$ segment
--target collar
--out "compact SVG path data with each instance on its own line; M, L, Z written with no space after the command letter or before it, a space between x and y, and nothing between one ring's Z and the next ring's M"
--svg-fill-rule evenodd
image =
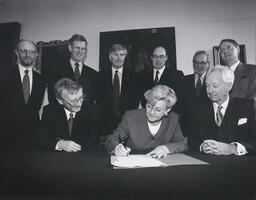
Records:
M78 62L76 62L71 59L70 60L71 66L75 67L75 63L78 63L79 65L79 67L83 65L82 61Z
M228 96L229 97L225 100L226 101L221 104L222 108L221 111L223 115L225 114L229 101L230 97ZM214 102L213 104L214 110L214 112L216 112L218 108L219 104L218 104Z
M159 71L160 76L161 75L165 69L165 65L160 69L159 70L154 68L153 71L154 69L154 73L155 75L156 71Z
M112 65L112 73L115 73L115 71L119 71L117 72L121 74L123 73L123 67L122 67L118 69L115 69Z
M23 72L25 72L25 70L29 70L29 72L32 71L33 67L33 66L26 67L22 66L24 65L18 64L19 70Z
M231 66L229 68L234 72L236 69L240 62L239 60Z
M69 119L71 111L67 110L64 106L64 110L66 115L67 121ZM76 113L75 112L71 112L73 113L73 117L75 118Z

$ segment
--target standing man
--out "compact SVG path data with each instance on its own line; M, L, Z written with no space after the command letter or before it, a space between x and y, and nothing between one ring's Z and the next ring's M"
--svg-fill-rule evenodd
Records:
M86 39L83 35L75 34L69 39L68 49L70 53L70 57L68 61L67 59L64 64L57 66L53 66L48 78L48 83L49 103L56 103L56 100L54 92L54 84L63 77L78 81L83 87L84 91L87 95L87 101L95 103L95 87L97 75L96 71L90 67L84 64L84 62L87 56L87 48L88 44Z
M41 75L32 70L37 56L37 50L35 45L32 41L26 40L20 40L15 51L17 58L17 65L11 67L5 75L0 84L1 94L0 101L1 113L2 113L0 118L1 124L1 143L4 147L3 148L21 147L22 148L32 144L31 140L34 136L34 132L38 125L39 121L39 110L41 106L44 94L45 84L42 79Z
M231 97L237 97L253 99L256 103L256 66L254 65L245 64L240 62L239 57L239 53L240 51L238 43L235 40L231 39L223 39L220 43L219 47L220 49L220 56L226 66L228 67L234 72L235 76L234 84L232 89L230 92Z
M55 85L55 90L56 98L59 104L54 104L45 106L44 109L40 127L38 130L39 134L39 143L45 148L49 150L62 150L68 152L77 152L81 150L95 149L98 143L98 139L99 119L98 110L95 105L88 102L84 105L84 109L81 110L82 103L86 98L86 94L83 93L83 89L81 85L76 81L71 80L66 78L61 78Z
M190 130L190 112L191 108L198 104L202 103L208 100L207 94L206 91L205 80L206 74L208 71L210 67L210 60L209 56L205 51L201 50L199 50L194 54L193 59L193 65L194 73L189 75L185 76L185 80L186 84L185 91L186 110L184 115L183 115L181 120L183 123L184 127L183 131L186 136Z
M255 152L256 148L256 126L254 118L255 113L253 109L253 101L248 99L231 97L229 93L233 85L234 79L234 73L228 68L224 66L217 66L209 70L206 79L206 89L210 101L200 104L194 111L191 119L192 121L191 133L189 139L190 149L204 152L205 153L219 155L228 155L233 154L238 155L242 155Z
M125 59L127 55L127 49L123 45L119 44L115 44L110 47L109 54L109 58L110 64L102 69L99 75L98 87L97 88L98 96L97 100L100 106L102 116L101 129L101 135L107 135L111 134L121 120L122 116L124 112L131 109L135 109L139 106L140 96L140 87L141 85L136 75L132 72L129 69L125 64Z

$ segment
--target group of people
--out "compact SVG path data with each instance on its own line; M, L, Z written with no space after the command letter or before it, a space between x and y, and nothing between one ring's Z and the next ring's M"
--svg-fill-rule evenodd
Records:
M109 50L109 62L97 72L84 64L87 54L87 40L83 35L75 34L69 40L68 49L70 53L70 58L59 65L51 66L47 74L40 74L32 70L37 56L36 44L28 40L20 40L15 51L17 58L17 65L11 66L0 81L0 108L2 113L0 120L2 140L0 148L5 149L30 148L42 148L55 151L75 152L98 148L100 144L104 146L108 153L124 156L133 151L144 151L149 155L157 158L184 151L200 151L208 154L223 155L242 155L256 152L256 118L255 114L256 104L256 66L240 63L239 58L239 45L235 40L225 39L220 42L219 49L220 56L225 66L218 66L210 67L210 59L208 54L201 50L195 53L193 59L194 74L184 76L183 72L167 65L168 57L166 48L162 45L154 46L151 57L152 67L138 74L124 64L128 52L123 44L113 44ZM44 106L41 120L39 114L46 87L48 92L49 105Z

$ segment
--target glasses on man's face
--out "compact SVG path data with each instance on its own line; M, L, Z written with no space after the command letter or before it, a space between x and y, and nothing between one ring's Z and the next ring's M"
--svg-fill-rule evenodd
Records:
M80 103L83 103L84 99L85 101L86 95L82 95L82 96L73 100L67 101L69 100L67 100L62 97L62 99L66 102L71 106L76 105Z
M209 63L204 61L199 62L201 61L194 61L192 62L196 65L205 65Z
M146 109L151 112L153 111L155 114L159 115L164 114L162 113L166 111L167 110L161 107L155 107L152 105L148 103L146 105Z
M32 50L22 49L18 49L18 51L22 54L24 54L29 55L27 54L32 55L36 55L36 51Z
M167 56L163 55L152 55L152 58L155 59L163 59Z

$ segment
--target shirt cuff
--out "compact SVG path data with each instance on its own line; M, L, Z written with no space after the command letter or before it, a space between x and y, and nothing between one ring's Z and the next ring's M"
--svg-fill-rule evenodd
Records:
M240 155L244 155L248 153L246 150L246 148L241 144L237 142L232 142L231 144L237 145L236 146L236 151L235 155L242 156Z
M164 145L162 145L164 149L165 152L169 154L170 152L168 148Z
M61 147L60 149L59 147L59 143L64 140L59 140L56 145L55 148L55 150L62 151Z

